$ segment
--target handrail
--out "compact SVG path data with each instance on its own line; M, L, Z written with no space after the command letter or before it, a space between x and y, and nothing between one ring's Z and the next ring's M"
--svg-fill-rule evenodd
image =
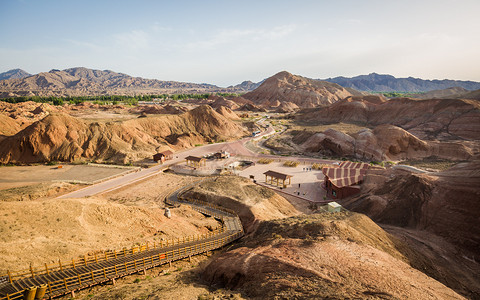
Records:
M46 296L51 297L60 296L72 291L120 277L176 260L213 250L223 246L240 237L244 234L239 218L234 211L203 201L178 197L178 199L166 199L171 204L176 202L191 205L192 209L214 217L222 221L223 227L206 234L200 234L168 240L159 244L154 242L152 248L148 243L136 245L129 249L124 248L118 252L114 250L105 251L100 255L93 255L64 263L60 261L56 264L46 264L41 268L33 268L31 265L29 269L12 272L7 272L7 277L10 284L25 278L33 278L44 275L48 275L53 272L59 272L73 270L76 275L53 281L47 281L47 287ZM1 300L23 299L24 289L0 298ZM119 262L106 267L101 267L99 262L123 258L129 258L123 262ZM230 218L234 218L235 229L228 229L234 233L227 234L227 227L225 221ZM89 266L95 269L86 270Z

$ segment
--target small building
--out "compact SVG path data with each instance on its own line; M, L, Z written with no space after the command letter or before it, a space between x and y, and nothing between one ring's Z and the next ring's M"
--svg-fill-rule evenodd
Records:
M224 150L220 150L222 151L219 151L214 154L214 158L217 159L223 159L230 158L230 153Z
M355 194L360 192L360 185L363 181L364 176L369 166L368 164L364 163L347 162L341 162L338 166L332 167L324 167L322 171L324 175L324 187L327 192L327 196L336 199L341 199Z
M274 171L270 170L268 171L263 173L265 176L265 182L268 183L268 179L270 176L270 184L274 185L274 180L277 186L279 186L281 180L282 182L281 186L284 187L287 185L291 184L291 178L294 176L290 175L281 173ZM286 180L288 180L288 183L286 183Z
M185 157L187 166L189 166L197 168L201 167L206 165L206 159L202 157L190 156L186 157L186 159Z
M329 202L327 206L328 207L328 211L331 212L340 212L342 207L341 205L336 202Z
M166 151L158 153L153 156L153 160L156 162L161 161L163 163L167 160L172 159L173 157L173 152L169 150Z

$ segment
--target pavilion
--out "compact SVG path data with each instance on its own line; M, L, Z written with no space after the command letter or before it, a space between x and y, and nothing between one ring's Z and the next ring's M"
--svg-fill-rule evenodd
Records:
M291 183L291 178L294 176L290 175L281 173L274 171L270 170L268 171L263 173L265 176L265 182L268 183L268 177L270 177L270 184L274 185L274 180L276 184L278 187L281 180L282 182L281 186L286 187L286 185L292 184ZM285 180L288 180L288 183L286 184Z

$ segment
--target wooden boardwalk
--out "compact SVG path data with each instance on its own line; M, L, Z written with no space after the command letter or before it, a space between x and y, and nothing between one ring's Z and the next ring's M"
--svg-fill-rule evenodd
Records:
M172 205L185 204L189 205L195 210L207 215L212 216L221 221L223 225L221 229L206 235L187 238L181 241L177 238L177 243L170 244L141 247L136 252L133 248L131 251L115 252L99 259L96 255L94 261L85 259L81 264L74 262L64 267L60 263L60 267L49 271L47 264L44 271L40 272L32 270L31 274L22 274L19 279L9 275L5 277L0 277L0 300L7 300L22 299L31 287L43 287L45 291L45 298L51 298L67 294L88 287L151 268L219 248L243 236L243 228L237 215L232 211L212 205L208 203L194 200L177 199L178 191L167 198L167 203ZM42 288L38 288L38 294ZM31 293L35 294L34 289Z

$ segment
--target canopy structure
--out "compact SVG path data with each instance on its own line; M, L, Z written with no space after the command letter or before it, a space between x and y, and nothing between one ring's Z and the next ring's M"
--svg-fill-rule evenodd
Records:
M324 185L328 195L334 198L340 199L358 193L360 189L359 185L363 180L367 170L372 168L368 163L344 161L337 166L333 165L330 167L325 167L321 170L325 176Z
M277 186L279 186L281 180L282 182L281 186L285 186L291 184L291 178L294 176L290 175L281 173L274 171L270 170L268 171L263 173L265 176L265 182L268 183L268 177L270 177L270 184L274 185L274 180ZM285 181L288 180L288 182L286 185Z
M361 169L359 168L355 169L340 167L323 167L322 171L326 179L328 178L329 181L337 187L340 188L347 186L354 185L359 183L363 180L363 176L366 174L366 169Z

